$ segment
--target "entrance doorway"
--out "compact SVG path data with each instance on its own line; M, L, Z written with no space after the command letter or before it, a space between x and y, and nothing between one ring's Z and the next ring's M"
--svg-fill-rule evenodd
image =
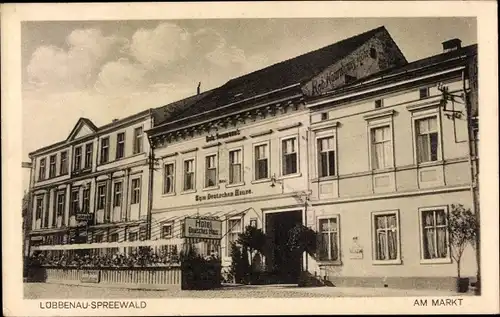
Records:
M299 277L302 257L290 251L287 244L289 237L289 231L296 225L302 223L302 210L291 211L274 213L269 213L265 215L266 231L268 238L268 245L266 257L266 265L269 271L274 275L276 283L297 283Z

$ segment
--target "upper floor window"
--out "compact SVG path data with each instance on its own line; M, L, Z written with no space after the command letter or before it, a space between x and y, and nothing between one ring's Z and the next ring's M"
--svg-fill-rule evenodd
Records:
M424 260L441 259L449 258L449 253L448 251L449 247L447 225L447 213L446 208L428 208L420 210L421 224L421 237L422 255Z
M334 136L327 137L318 139L318 157L319 177L335 176L335 170L335 151Z
M123 132L117 134L116 156L116 159L119 159L124 157L125 151L125 133Z
M131 204L137 204L140 202L140 198L141 188L140 189L141 183L141 179L139 178L135 178L137 179L132 179L132 193Z
M128 240L132 242L135 241L139 240L138 239L138 232L129 232L129 238Z
M122 182L118 182L114 183L114 190L113 201L113 205L114 207L118 207L121 206L122 200Z
M329 116L329 113L327 112L322 112L321 115L321 121L328 120Z
M68 173L68 162L67 151L64 151L60 153L60 174L63 175Z
M376 100L375 101L375 108L382 108L384 104L383 101L383 99L378 99Z
M371 137L372 169L376 170L377 169L392 167L393 156L392 151L392 136L391 132L390 125L385 126L377 127L371 129Z
M217 185L217 164L216 155L208 155L210 156L206 156L206 165L205 178L206 176L205 183L205 187L213 187Z
M36 197L36 206L35 204L36 212L36 216L35 214L36 220L37 220L42 218L43 208L43 195L40 195Z
M373 216L372 220L374 239L373 238L374 246L374 255L376 261L393 261L398 260L400 256L399 247L399 233L398 212L378 212L371 215Z
M287 175L297 173L298 158L297 151L297 137L282 140L282 175Z
M106 185L104 184L100 184L99 186L98 184L97 195L97 208L98 210L102 210L105 208L106 202Z
M194 176L195 178L194 167L194 159L184 160L184 191L190 190L194 190L195 189Z
M237 150L233 150L229 152L229 184L237 184L242 182L242 151L243 150L239 149Z
M110 241L108 242L118 242L119 240L119 235L118 233L114 233L110 235Z
M143 152L143 128L141 127L139 127L134 130L134 150L133 152L134 154Z
M339 229L338 216L332 216L334 217L324 218L318 220L319 235L319 257L320 261L335 261L339 260Z
M71 191L71 213L74 214L78 213L79 211L79 198L80 194L79 189L78 189Z
M423 87L425 88L420 88L419 91L419 98L422 99L429 97L430 94L429 87Z
M74 163L73 170L77 171L80 170L81 166L82 156L82 149L80 145L79 147L75 147L74 152Z
M57 193L57 197L56 214L56 226L57 224L57 218L61 217L61 226L64 222L65 207L66 197L66 196L64 191L61 191Z
M255 153L255 180L257 180L269 178L269 148L268 144L259 144L261 145L256 145L254 149Z
M175 186L175 167L174 163L169 163L164 165L164 184L163 193L165 194L169 194L174 192Z
M83 209L87 214L90 210L90 187L85 187L83 190Z
M51 155L49 158L49 177L55 177L56 175L56 155Z
M103 164L108 162L109 160L109 137L107 137L101 139L101 144L100 159L100 163Z
M42 158L43 159L40 159L39 176L39 180L44 180L46 176L46 158Z
M92 166L92 161L93 147L93 143L89 143L85 145L85 168L88 168Z
M417 157L418 163L421 163L433 161L437 161L438 159L439 137L437 123L437 116L416 120L417 153Z

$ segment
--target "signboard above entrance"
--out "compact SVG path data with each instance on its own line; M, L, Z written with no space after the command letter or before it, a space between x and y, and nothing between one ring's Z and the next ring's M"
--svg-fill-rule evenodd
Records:
M218 220L197 218L186 218L184 224L184 238L195 238L218 239L222 239L222 221Z

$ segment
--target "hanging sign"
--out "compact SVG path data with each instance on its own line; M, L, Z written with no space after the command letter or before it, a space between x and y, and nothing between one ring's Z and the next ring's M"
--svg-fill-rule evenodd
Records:
M218 220L209 219L191 218L186 218L184 221L184 237L189 238L195 238L218 239L222 239L222 221Z

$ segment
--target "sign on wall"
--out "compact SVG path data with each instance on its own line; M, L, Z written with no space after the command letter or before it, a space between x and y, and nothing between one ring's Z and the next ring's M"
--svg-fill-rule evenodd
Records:
M222 221L218 220L209 219L191 218L186 218L184 224L184 237L189 238L195 238L218 239L222 239Z
M84 283L99 283L100 281L100 271L94 270L84 271L81 276L80 281Z

